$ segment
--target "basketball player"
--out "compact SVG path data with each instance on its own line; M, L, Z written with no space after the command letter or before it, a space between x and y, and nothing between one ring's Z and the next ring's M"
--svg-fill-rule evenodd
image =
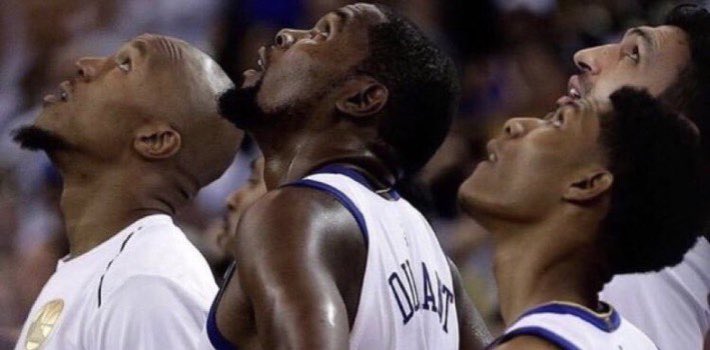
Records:
M507 121L500 135L488 144L489 160L480 163L460 189L459 196L464 210L492 233L495 242L494 263L502 314L507 330L491 347L498 349L656 349L652 341L596 296L614 273L647 272L678 263L694 241L703 216L696 203L700 153L697 129L688 119L665 111L647 93L625 88L611 95L611 103L585 99L570 102L544 118L514 118Z
M570 79L568 96L561 99L560 103L581 97L606 98L614 90L624 85L631 85L648 89L650 93L691 118L699 128L703 138L704 160L710 164L710 67L710 13L701 7L692 5L678 6L667 16L666 25L655 27L640 27L630 29L619 43L586 49L576 53L574 60L581 72ZM686 255L682 263L677 266L651 274L621 275L616 277L605 287L602 296L614 304L628 319L651 337L660 348L668 350L701 349L704 341L710 345L710 239L707 228L695 245ZM708 201L703 200L697 204L702 205Z
M246 71L244 85L225 94L221 100L222 113L253 136L265 156L264 179L269 192L248 209L237 226L235 248L236 264L214 304L207 323L204 347L222 349L435 349L480 348L487 334L461 285L456 269L447 260L428 222L393 188L401 177L413 175L431 156L445 137L456 105L457 77L451 60L433 46L413 24L382 6L357 4L344 7L324 16L311 30L281 30L275 38L275 45L260 50L259 69Z
M15 349L179 349L194 348L206 318L210 303L217 291L207 263L172 220L174 213L193 198L199 189L219 177L235 156L242 134L217 114L217 96L233 84L212 59L183 41L161 36L143 35L127 43L110 57L80 59L77 63L78 73L73 79L61 83L58 94L46 96L43 111L33 125L20 129L14 138L25 148L45 151L62 174L63 186L61 201L71 253L58 262L57 270L44 287L29 315Z

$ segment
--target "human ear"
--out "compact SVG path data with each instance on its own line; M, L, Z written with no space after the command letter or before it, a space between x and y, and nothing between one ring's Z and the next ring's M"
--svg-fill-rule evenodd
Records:
M389 91L383 84L371 77L364 76L360 76L349 80L344 84L343 93L336 103L336 108L340 111L348 115L356 117L364 117L374 115L383 109L387 102L389 97Z
M134 150L143 157L150 160L156 160L169 158L176 154L181 147L181 136L176 130L166 123L152 123L141 127L136 131L133 143Z
M564 194L563 199L574 202L586 202L591 201L599 197L608 191L611 187L613 183L613 175L607 170L601 170L589 173L570 184Z

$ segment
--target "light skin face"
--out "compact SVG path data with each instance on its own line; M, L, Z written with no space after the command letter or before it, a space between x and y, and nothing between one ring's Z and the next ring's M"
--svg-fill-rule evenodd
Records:
M600 180L608 183L598 188L602 191L611 184L611 175L605 167L605 158L598 140L600 129L599 113L609 109L608 103L594 102L585 99L569 103L543 118L514 118L506 121L501 134L488 143L489 160L481 162L460 189L459 196L465 210L481 221L485 225L487 218L493 217L513 222L540 222L553 214L563 202L589 199L590 195L599 194L584 192L591 184L598 184Z
M234 244L234 236L239 221L246 209L254 203L258 199L266 193L266 188L263 177L264 163L264 158L260 157L251 163L252 172L246 184L232 192L226 199L226 211L223 220L223 227L217 237L217 244L223 251L228 252L230 247Z
M277 34L274 45L261 48L259 61L260 69L245 71L245 87L261 84L257 99L258 104L267 114L282 110L286 106L312 100L327 92L348 74L354 66L365 58L368 52L368 31L371 26L386 21L386 18L375 6L368 4L354 4L336 10L323 17L310 30L283 29Z
M581 73L570 78L568 89L568 95L560 99L558 103L565 103L571 98L586 97L600 99L607 99L610 94L625 85L629 85L648 89L649 93L656 97L662 93L678 79L678 75L690 61L690 52L688 38L685 32L676 26L665 26L653 27L643 26L629 29L620 42L581 50L574 55L574 61Z
M97 159L114 161L130 149L147 158L167 158L178 152L183 145L184 129L188 125L187 118L201 118L211 114L216 116L216 104L214 100L217 92L227 89L232 84L208 56L180 40L155 35L142 35L125 44L113 56L96 58L82 58L76 62L77 76L60 84L59 94L45 96L44 109L34 125L58 135L70 144L79 152ZM239 139L235 130L233 139ZM162 143L156 146L156 140Z

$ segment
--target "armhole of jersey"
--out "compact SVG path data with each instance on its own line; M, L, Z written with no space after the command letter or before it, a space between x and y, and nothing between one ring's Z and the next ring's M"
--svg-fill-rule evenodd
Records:
M365 247L368 247L369 243L369 237L364 217L353 201L342 192L333 186L317 181L306 179L305 179L284 185L287 186L304 187L316 189L330 194L342 204L353 216L356 221L364 240Z
M500 339L494 343L497 346L519 336L532 336L543 339L559 347L564 350L581 350L566 339L551 331L541 327L529 326L531 327L522 327L509 332L500 337Z
M236 262L230 266L225 274L225 280L222 287L215 298L209 312L206 325L206 330L209 341L215 350L237 350L237 347L231 344L220 332L217 325L216 314L218 306L223 294L227 287L228 282L230 281L236 269Z

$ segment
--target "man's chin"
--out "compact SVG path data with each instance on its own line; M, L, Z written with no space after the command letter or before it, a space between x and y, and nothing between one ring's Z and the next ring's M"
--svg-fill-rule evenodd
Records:
M245 81L240 86L231 88L223 93L219 98L219 113L238 128L244 130L249 130L257 124L261 120L264 113L257 103L257 95L261 85L261 80L254 82L247 82L245 76Z
M71 144L66 139L54 132L35 125L26 125L28 126L23 126L13 131L13 140L20 145L21 148L33 151L44 151L49 153L59 151L68 150L72 148Z

